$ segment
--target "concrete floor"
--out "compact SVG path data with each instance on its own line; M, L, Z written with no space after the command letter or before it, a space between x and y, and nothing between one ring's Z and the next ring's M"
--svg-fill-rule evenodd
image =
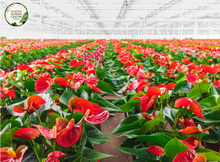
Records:
M116 137L120 134L115 134L117 135L109 135L108 137L114 141L110 141L103 143L105 144L94 145L94 149L102 153L104 153L116 156L117 157L112 157L101 159L100 162L133 162L132 155L123 153L116 148L114 147L120 147L120 145L128 138L124 137ZM118 125L120 120L123 120L121 119L125 118L124 113L116 113L116 116L108 118L109 122L110 123L105 124L101 124L101 129L104 134L107 134L113 131Z

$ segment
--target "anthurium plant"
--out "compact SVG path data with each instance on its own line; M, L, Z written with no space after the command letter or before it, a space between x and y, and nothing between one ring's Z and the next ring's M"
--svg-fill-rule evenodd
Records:
M101 125L105 125L111 113L116 112L124 113L126 116L110 134L118 134L128 139L117 149L125 153L135 156L135 162L178 162L182 161L191 162L220 161L220 153L203 147L204 142L219 143L220 139L219 123L220 105L220 78L219 74L220 62L218 50L219 40L185 40L181 41L155 40L148 40L144 42L140 40L97 40L90 43L66 50L62 49L54 55L47 55L45 59L39 59L32 62L32 66L21 64L17 64L18 71L7 74L1 72L1 89L2 123L0 128L1 132L1 140L0 151L2 156L0 161L48 161L95 162L112 155L104 154L93 149L93 144L101 144L112 140L101 132ZM120 95L120 99L111 102L105 99L107 94ZM213 45L213 48L203 48L202 44L207 41L209 46Z
M67 50L71 48L74 48L83 44L93 42L93 40L59 40L55 39L51 40L52 39L47 39L42 42L39 40L23 40L1 41L0 46L1 61L0 62L0 68L4 70L16 67L17 63L23 64L28 63L35 60L43 58L50 54L55 54L62 49Z

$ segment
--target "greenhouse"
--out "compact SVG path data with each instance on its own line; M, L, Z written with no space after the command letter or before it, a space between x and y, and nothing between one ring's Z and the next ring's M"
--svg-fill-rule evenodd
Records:
M170 162L220 162L220 0L156 0L152 1L144 0L59 0L1 0L0 4L1 10L0 32L1 36L0 49L0 162L7 162Z

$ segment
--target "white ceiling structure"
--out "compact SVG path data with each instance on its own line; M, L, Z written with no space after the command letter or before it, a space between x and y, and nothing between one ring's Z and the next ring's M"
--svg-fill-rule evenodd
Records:
M1 35L10 38L51 38L84 39L97 39L101 38L110 39L170 39L176 38L180 39L187 38L200 38L202 39L211 38L215 39L220 38L220 0L136 0L61 0L19 0L19 2L26 6L29 12L29 17L27 22L21 27L12 27L4 20L4 12L7 6L15 1L12 0L1 0L0 4L1 12Z

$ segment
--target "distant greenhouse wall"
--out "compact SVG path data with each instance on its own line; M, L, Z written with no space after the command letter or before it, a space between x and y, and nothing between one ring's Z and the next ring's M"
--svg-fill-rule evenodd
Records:
M10 0L3 0L0 2L1 6L1 35L10 38L61 38L84 39L127 39L174 39L172 38L181 39L187 38L202 39L208 38L213 39L220 38L220 0L196 0L192 1L188 0L157 0L153 1L137 0L115 0L111 1L103 0L65 0L61 1L45 0L20 0L19 2L25 5L29 12L29 17L27 23L20 27L13 27L8 25L4 18L4 12L7 6L14 1Z

